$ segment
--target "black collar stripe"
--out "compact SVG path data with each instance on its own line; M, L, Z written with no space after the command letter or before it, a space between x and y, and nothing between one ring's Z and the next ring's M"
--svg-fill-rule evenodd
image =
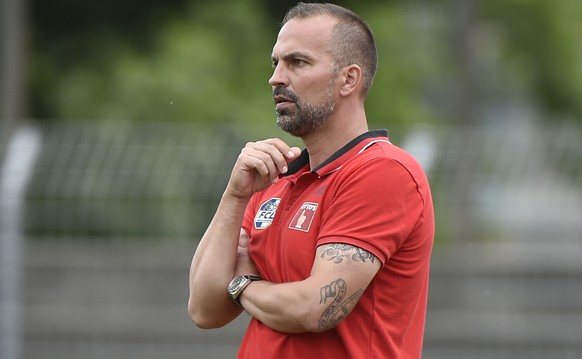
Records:
M372 130L360 135L341 148L316 168L311 171L316 172L320 169L337 159L349 151L363 141L367 139L381 137L388 137L388 130ZM289 170L284 176L290 175L296 173L309 163L309 155L306 149L304 149L298 158L289 164ZM375 141L367 145L368 146L376 142ZM378 140L382 141L386 142L386 140Z

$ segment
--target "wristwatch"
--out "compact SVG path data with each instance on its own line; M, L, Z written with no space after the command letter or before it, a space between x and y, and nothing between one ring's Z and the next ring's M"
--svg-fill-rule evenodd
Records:
M249 284L253 281L263 280L259 276L251 275L241 275L243 276L238 276L232 279L228 286L227 290L230 296L237 304L241 305L240 300L240 295Z

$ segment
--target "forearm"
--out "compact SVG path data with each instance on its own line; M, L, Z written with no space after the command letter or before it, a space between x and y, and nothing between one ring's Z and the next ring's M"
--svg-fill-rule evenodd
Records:
M382 265L370 252L354 246L342 243L331 243L317 247L316 257L310 276L302 281L283 283L272 283L264 281L254 281L245 289L240 297L242 305L249 314L272 329L287 333L320 332L333 328L346 318L356 305L367 287Z
M241 304L250 315L269 327L280 332L291 333L314 332L320 331L318 323L323 310L319 304L319 291L309 279L303 281L287 283L273 283L265 281L254 281L245 290L241 296Z
M227 285L232 278L235 270L238 242L244 213L248 200L239 199L230 196L225 193L222 198L215 215L211 223L202 238L192 260L189 279L190 293L188 307L190 315L197 325L203 327L219 327L229 322L237 316L241 311L231 300L226 291Z

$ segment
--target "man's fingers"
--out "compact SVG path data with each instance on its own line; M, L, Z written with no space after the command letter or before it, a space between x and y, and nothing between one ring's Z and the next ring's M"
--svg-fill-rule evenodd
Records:
M282 140L277 138L273 138L259 142L272 146L269 150L278 168L280 173L286 173L287 169L287 164L297 158L302 151L297 147L291 147Z
M242 156L244 161L248 167L256 170L262 178L272 180L277 177L280 171L274 159L273 160L273 155L268 152L268 149L261 146L250 145L243 150Z
M278 172L277 174L287 172L287 167L286 154L289 150L286 148L288 147L283 141L276 139L271 139L257 143L260 148L271 157L271 159L277 168Z
M296 147L290 147L283 141L279 139L270 139L266 140L247 144L249 150L249 154L251 154L262 160L269 169L271 179L274 179L279 173L286 173L288 169L287 164L292 160L297 157L301 150ZM271 163L275 166L277 171L273 173ZM257 152L251 152L250 149L251 149Z
M301 151L298 147L290 147L283 141L279 139L269 139L263 141L247 143L240 153L232 173L229 183L230 192L236 197L247 197L267 187L276 181L278 176L288 171L288 163L298 157Z

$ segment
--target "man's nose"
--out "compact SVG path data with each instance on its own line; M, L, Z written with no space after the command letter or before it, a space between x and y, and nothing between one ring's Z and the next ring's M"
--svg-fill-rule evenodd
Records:
M286 75L282 65L278 64L274 69L271 77L268 81L272 88L282 86L286 87L288 84L288 79Z

